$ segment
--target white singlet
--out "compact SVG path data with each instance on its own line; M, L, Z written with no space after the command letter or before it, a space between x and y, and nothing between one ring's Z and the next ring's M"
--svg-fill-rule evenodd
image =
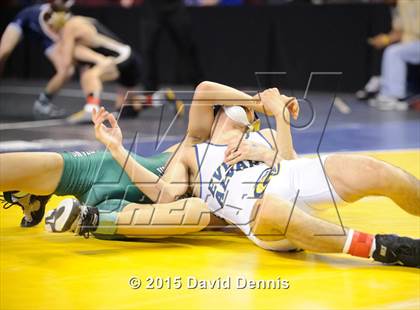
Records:
M207 143L202 143L195 146L197 162L199 167L200 181L200 198L206 201L210 210L216 215L239 227L247 236L255 242L254 237L251 232L250 222L252 221L252 213L255 202L262 197L263 191L260 191L260 186L255 186L270 174L271 168L262 162L250 161L242 161L234 165L230 166L224 163L224 155L227 145L222 145ZM262 134L258 132L246 133L244 139L264 145L271 148L270 144Z
M281 161L280 166L272 169L264 163L245 160L231 166L224 163L224 155L227 145L220 145L208 143L202 143L195 146L200 178L200 198L206 202L211 212L240 228L248 238L261 247L266 249L282 251L296 249L293 245L285 239L277 241L264 241L257 238L251 231L250 223L254 220L253 209L255 202L262 197L264 193L276 195L280 198L293 203L297 194L299 195L296 206L310 213L316 210L317 204L327 202L332 206L331 191L337 203L342 201L335 191L323 172L322 166L318 158L311 159L305 158ZM244 139L264 145L271 148L270 142L259 132L246 133ZM323 164L327 157L323 156L321 159Z

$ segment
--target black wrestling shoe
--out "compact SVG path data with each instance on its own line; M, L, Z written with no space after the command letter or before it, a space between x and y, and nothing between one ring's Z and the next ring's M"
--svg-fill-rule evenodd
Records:
M81 207L80 205L80 215L76 225L75 232L75 234L83 236L86 238L89 238L90 232L94 232L97 228L99 223L99 212L97 208L95 207L86 206L82 205Z
M75 227L78 219L81 212L81 209L79 201L73 198L68 198L63 200L59 203L58 207L54 209L49 211L46 215L45 220L45 229L49 232L55 232L59 233L71 230L75 231Z
M375 261L377 261L388 264L393 264L411 267L420 267L420 239L414 239L406 237L400 237L396 235L376 235L375 238L376 244L376 248L372 256Z
M4 192L2 196L0 196L0 201L4 202L3 208L7 209L15 205L20 206L24 214L20 224L21 227L31 227L36 225L41 222L45 212L45 206L52 195L43 196L39 196L17 191L11 191L7 192Z

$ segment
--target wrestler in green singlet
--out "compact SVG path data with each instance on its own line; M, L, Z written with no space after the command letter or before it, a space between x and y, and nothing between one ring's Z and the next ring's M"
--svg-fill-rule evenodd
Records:
M64 160L64 167L60 182L54 194L59 196L70 195L74 196L79 200L81 204L97 207L102 215L108 214L110 218L114 213L119 211L125 207L128 203L152 203L149 198L142 193L138 188L129 178L122 167L114 160L109 152L101 151L94 152L68 152L60 153ZM165 152L147 158L133 154L135 160L150 171L157 175L162 175L167 162L173 153ZM110 231L105 234L112 234Z

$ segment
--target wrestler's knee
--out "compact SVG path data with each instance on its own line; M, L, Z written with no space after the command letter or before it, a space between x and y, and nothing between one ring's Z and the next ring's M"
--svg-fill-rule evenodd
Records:
M56 72L56 76L58 76L64 80L67 80L71 78L75 71L73 66L71 66L67 68L57 68Z

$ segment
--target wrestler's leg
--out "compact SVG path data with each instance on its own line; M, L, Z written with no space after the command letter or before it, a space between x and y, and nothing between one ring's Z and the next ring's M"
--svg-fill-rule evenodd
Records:
M118 69L111 59L107 59L107 60L94 66L88 70L84 71L81 77L81 86L86 96L92 93L100 93L103 88L103 82L107 81L111 81L117 79L119 75Z
M342 199L348 202L352 202L364 197L372 195L377 196L384 196L390 198L403 209L407 212L414 215L420 216L420 180L402 169L385 162L368 156L358 155L335 154L330 156L326 159L325 166L325 171L335 190Z
M205 203L201 199L195 198L189 198L180 200L175 202L163 204L139 204L118 200L114 200L106 201L96 206L99 211L99 223L97 228L94 233L100 235L121 235L129 237L153 237L158 238L195 232L202 230L210 223L210 214ZM126 206L120 207L121 203Z
M326 253L341 253L343 249L347 236L348 229L344 229L340 226L312 216L297 207L294 208L290 202L282 200L273 195L265 195L264 198L257 203L254 210L255 214L252 228L253 234L257 236L260 240L272 241L286 238L297 247L307 250Z
M118 87L116 99L114 103L114 107L116 111L121 111L120 117L124 117L137 116L138 113L143 107L146 103L147 100L145 96L135 91L135 88ZM120 110L123 105L125 105L124 110Z
M263 199L257 202L255 210L255 223L252 224L253 232L259 239L278 240L285 237L289 241L299 248L316 252L331 253L345 253L356 256L366 258L372 257L374 260L385 263L401 264L407 266L417 267L420 266L420 240L415 240L410 238L393 235L374 235L346 228L312 216L297 207L295 209L290 202L282 200L274 195L265 195Z
M86 102L82 110L73 114L66 119L72 124L83 123L91 123L91 115L93 110L97 110L101 104L101 93L103 89L103 82L117 79L119 75L118 69L111 59L107 58L106 60L82 72L80 82L84 93L86 97Z
M110 239L124 237L130 237L134 238L145 237L161 238L173 235L178 235L200 231L210 224L210 213L202 199L194 198L183 199L175 202L163 204L138 204L119 199L112 199L101 202L94 207L81 205L77 200L69 198L62 201L58 207L50 211L46 217L46 225L54 232L63 232L73 228L78 234L83 235L90 232L99 238Z
M58 185L63 171L63 159L61 155L57 153L43 152L25 152L21 153L8 153L0 154L0 191L21 191L37 195L48 195L54 192Z
M56 94L74 73L74 69L73 65L69 70L63 70L60 64L60 57L61 55L60 50L59 43L58 43L48 49L46 53L47 57L53 65L56 71L54 75L48 82L45 88L44 93L49 96Z

